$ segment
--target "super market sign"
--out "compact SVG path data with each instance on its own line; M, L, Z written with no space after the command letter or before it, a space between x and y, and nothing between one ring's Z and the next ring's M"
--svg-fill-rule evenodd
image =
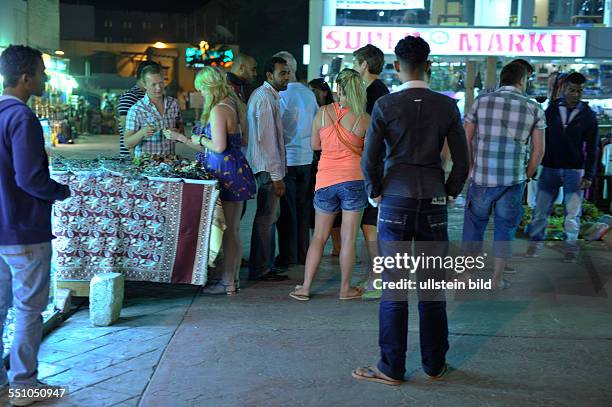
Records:
M432 55L518 56L557 57L584 57L586 50L586 30L513 29L497 28L451 28L441 27L433 28L399 27L332 26L323 26L322 31L322 53L350 53L363 46L370 43L382 49L385 54L393 54L396 43L408 35L421 36L429 43Z

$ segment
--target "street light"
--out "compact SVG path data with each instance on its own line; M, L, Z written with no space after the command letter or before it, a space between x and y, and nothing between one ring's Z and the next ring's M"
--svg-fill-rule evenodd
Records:
M153 45L154 48L163 49L168 47L167 44L157 41L159 42L155 42Z

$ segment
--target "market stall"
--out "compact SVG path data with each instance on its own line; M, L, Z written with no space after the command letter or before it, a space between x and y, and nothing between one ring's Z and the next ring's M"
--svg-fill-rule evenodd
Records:
M96 273L119 272L128 280L206 285L208 265L214 262L222 241L223 217L221 207L217 204L218 192L215 180L176 177L181 174L168 174L172 166L162 163L155 167L155 176L146 175L148 169L114 160L99 160L90 161L54 162L53 179L70 186L73 195L69 200L55 203L53 212L54 254L56 287L72 289L75 295L88 295L88 283ZM186 172L195 167L185 162Z

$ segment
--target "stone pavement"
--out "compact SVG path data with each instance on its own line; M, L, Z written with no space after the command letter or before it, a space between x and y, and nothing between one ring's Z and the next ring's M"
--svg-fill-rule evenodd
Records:
M325 256L310 302L298 302L287 297L292 286L302 282L303 266L290 269L290 283L243 283L241 293L232 297L203 296L196 287L132 282L127 285L125 306L119 322L111 327L95 328L89 325L87 308L81 309L45 340L40 354L42 378L51 383L68 386L70 394L62 400L39 404L51 406L332 406L406 405L421 406L612 406L612 335L611 313L612 274L609 247L596 242L579 264L563 264L557 251L548 248L537 260L517 257L514 263L519 273L510 277L512 288L498 295L484 294L480 300L466 301L450 295L448 299L450 342L448 361L453 369L443 381L430 381L421 370L418 346L418 320L414 298L411 303L406 383L396 388L356 381L349 376L352 368L377 362L377 302L338 301L339 273L337 259ZM449 225L452 238L460 236L462 209L451 210ZM241 227L247 253L254 206L252 202ZM362 263L356 270L355 280L362 278L365 269Z

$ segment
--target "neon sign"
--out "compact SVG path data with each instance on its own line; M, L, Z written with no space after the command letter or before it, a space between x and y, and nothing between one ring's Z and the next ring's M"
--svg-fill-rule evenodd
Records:
M186 62L188 67L195 68L201 68L205 66L216 66L228 69L232 66L234 58L234 53L230 48L224 45L220 45L213 48L212 49L206 41L201 41L198 48L193 47L186 49Z
M431 28L419 27L375 27L353 26L323 26L322 31L322 53L351 53L355 50L369 43L379 47L386 54L394 54L394 48L398 41L408 35L421 36L429 43L432 55L516 56L561 57L584 57L586 52L586 30L522 29L476 28L460 28L438 27Z

